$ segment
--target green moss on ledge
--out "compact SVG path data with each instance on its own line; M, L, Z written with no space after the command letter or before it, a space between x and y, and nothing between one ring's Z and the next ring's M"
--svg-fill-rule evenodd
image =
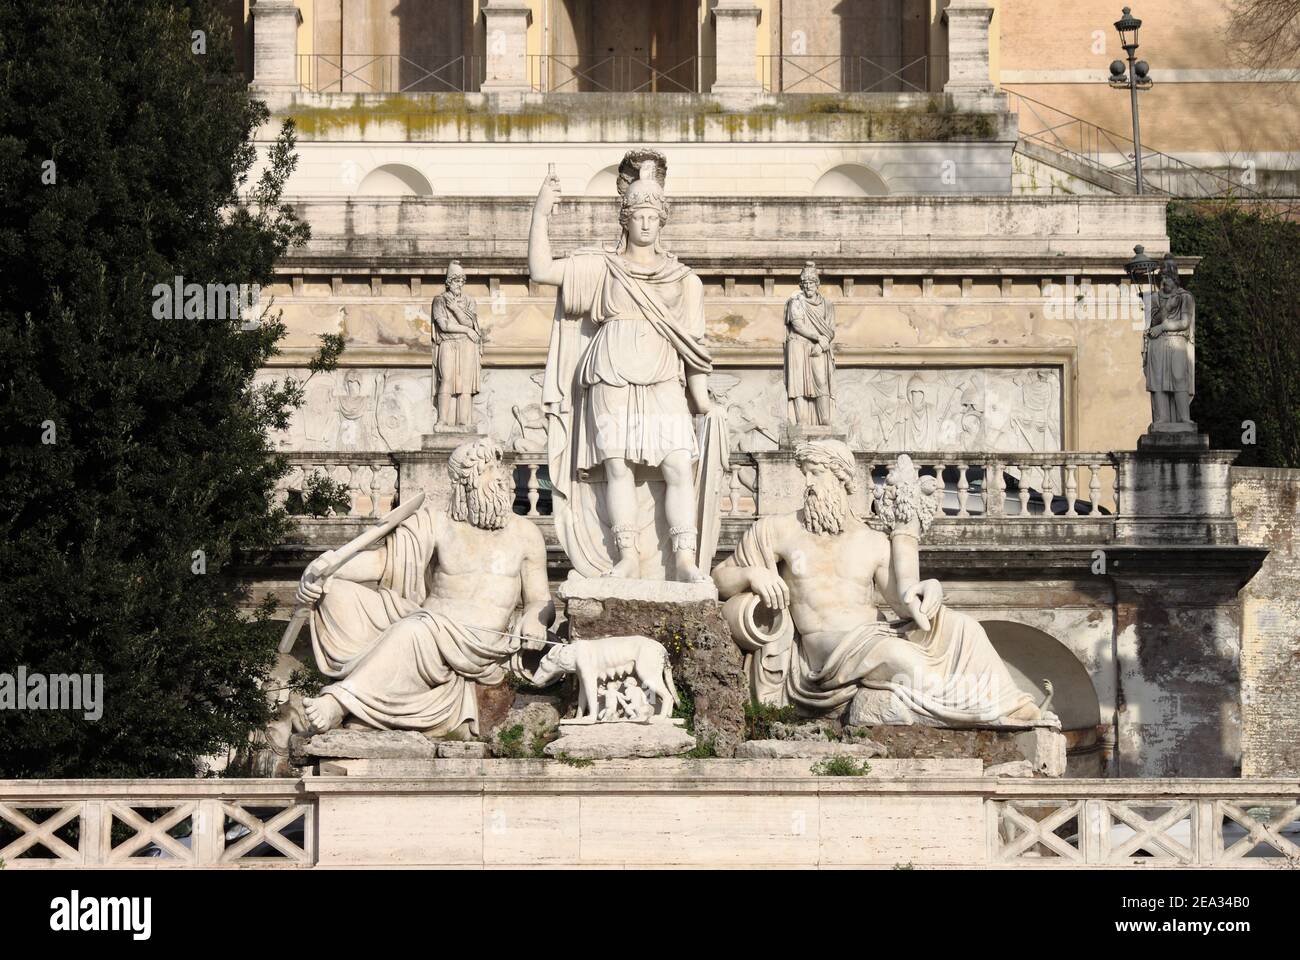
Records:
M396 94L380 98L337 96L340 106L311 106L295 103L279 113L294 120L304 141L365 136L369 125L399 125L408 141L525 142L548 129L556 133L615 127L622 140L679 138L685 142L724 139L761 141L785 127L833 130L835 140L882 141L977 141L991 139L999 130L996 115L945 110L941 97L929 97L910 106L883 106L881 100L850 96L787 96L757 102L751 109L733 110L707 95L629 94L535 95L513 103L509 111L498 109L499 99L479 94Z

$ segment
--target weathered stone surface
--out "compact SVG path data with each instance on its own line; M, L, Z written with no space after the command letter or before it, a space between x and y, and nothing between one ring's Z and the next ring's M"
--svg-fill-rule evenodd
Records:
M883 746L891 758L904 759L966 759L970 758L982 760L986 764L997 764L1028 759L1017 740L1018 732L989 730L958 730L921 726L874 725L876 726L845 727L846 733L857 739L864 738Z
M1033 777L1035 772L1033 764L1026 760L1008 762L986 766L984 770L984 777L1003 777L1026 778Z
M771 739L791 741L822 741L839 740L843 728L837 720L827 719L797 723L789 723L778 721L771 723Z
M560 719L558 711L546 702L533 702L520 709L511 709L502 723L493 733L490 742L490 752L492 756L506 758L540 757L542 745L554 738Z
M690 751L695 745L695 738L681 727L671 723L659 722L644 723L612 722L613 723L565 724L561 727L561 737L545 746L545 755L552 757L565 756L580 759L616 759L634 757L657 757L674 756Z
M837 755L858 758L873 758L886 756L886 748L872 741L860 739L848 742L805 740L765 740L745 741L737 746L735 754L736 759L778 759L801 758L815 759Z
M415 731L379 731L339 728L309 737L292 737L291 749L293 757L310 763L315 758L350 759L433 759L437 754L437 744Z
M693 728L701 743L712 742L718 757L730 757L744 735L744 706L748 698L741 651L735 646L716 599L702 599L686 602L571 597L565 602L572 640L641 634L661 642L668 651L674 682L684 706L694 703ZM698 585L665 583L661 587L699 589ZM567 582L560 595L566 595Z
M475 693L479 714L479 734L487 739L504 722L511 709L515 706L516 690L508 682L491 686L475 684Z
M1058 730L1047 727L1038 727L1015 735L1015 742L1038 775L1049 777L1064 777L1066 766L1066 737Z
M454 759L486 759L490 754L488 743L474 741L442 741L437 746L437 754L439 758Z

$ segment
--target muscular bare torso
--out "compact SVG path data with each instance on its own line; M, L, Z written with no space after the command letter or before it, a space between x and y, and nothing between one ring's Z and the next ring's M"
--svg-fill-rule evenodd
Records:
M809 532L793 514L781 518L776 547L780 559L779 572L789 590L791 615L797 631L803 637L811 664L816 669L834 646L833 636L877 619L875 588L878 574L889 566L890 550L889 538L856 520L851 520L848 529L840 535L820 535ZM828 634L825 644L819 643L819 634Z
M443 613L460 623L495 630L505 630L512 614L520 601L522 589L521 572L525 558L530 550L544 549L540 532L530 523L513 515L501 530L483 530L467 522L453 520L444 513L439 513L435 533L434 573L432 587L424 603L425 608Z

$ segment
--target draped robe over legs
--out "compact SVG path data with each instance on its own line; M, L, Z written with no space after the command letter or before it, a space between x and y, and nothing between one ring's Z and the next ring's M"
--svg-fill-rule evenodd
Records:
M833 340L835 332L834 306L822 296L814 302L799 294L787 301L786 310L787 335L785 345L785 361L787 396L791 399L803 398L812 399L834 395L834 358L832 352L826 350L814 356L813 349L817 344L792 328L792 321L801 321L801 326L810 326L827 339Z
M481 345L470 338L468 334L459 332L446 332L440 329L438 322L440 317L448 317L457 324L479 330L474 302L468 298L455 298L445 293L433 299L433 337L436 348L437 391L459 394L481 392Z
M434 553L434 507L419 509L386 538L387 558L377 589L343 580L333 579L310 620L313 648L319 670L336 681L322 689L359 720L378 729L412 729L439 736L468 721L472 733L478 734L478 708L473 684L494 685L505 680L505 663L521 648L520 640L455 622L436 610L436 599L428 596L429 575Z
M1168 331L1147 341L1146 372L1146 389L1152 392L1186 392L1191 396L1195 394L1195 370L1194 349L1195 311L1193 297L1186 291L1180 289L1170 296L1156 295L1154 323L1182 320L1187 328L1181 331Z
M686 376L713 369L705 337L702 299L686 297L684 281L692 272L668 253L652 271L638 268L613 251L584 249L564 260L564 277L557 300L543 387L543 403L548 417L548 463L557 536L578 574L594 578L611 570L616 549L604 502L601 462L611 457L625 459L636 468L658 468L667 454L684 449L697 461L697 491L706 491L701 476L706 465L726 462L725 414L711 413L698 433L686 399ZM638 469L639 552L643 559L642 575L663 578L668 558L663 555L666 529L645 475ZM703 527L699 539L701 556L713 550ZM712 512L704 505L699 521L712 523Z
M881 691L881 697L873 700L874 722L947 726L996 723L1033 700L1018 688L978 621L942 605L927 632L902 630L872 614L859 625L839 632L833 651L819 670L810 666L801 641L787 622L785 630L763 633L752 629L752 617L738 617L734 607L727 617L739 646L743 649L753 694L762 702L777 706L792 704L808 715L825 715L853 700L861 689ZM776 518L761 518L742 536L733 558L740 567L762 566L777 572L778 560L772 542ZM753 604L758 599L750 593L727 601Z

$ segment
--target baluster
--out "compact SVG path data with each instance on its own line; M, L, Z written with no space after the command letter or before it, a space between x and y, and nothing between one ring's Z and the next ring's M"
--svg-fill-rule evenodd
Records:
M1101 482L1101 465L1094 462L1088 465L1090 473L1089 484L1089 491L1091 502L1090 516L1097 516L1101 513L1099 500L1100 496Z
M1065 492L1067 503L1063 516L1067 517L1075 515L1077 498L1078 464L1067 461L1065 467Z
M993 490L994 502L991 515L1000 517L1005 516L1005 505L1006 485L1002 462L996 458L992 461L991 472L994 478L994 486ZM990 509L986 506L986 514L990 514ZM986 500L988 495L986 492Z
M1056 487L1056 466L1044 466L1043 471L1043 479L1041 492L1044 505L1044 516L1048 518L1052 517L1052 502Z
M371 507L369 515L372 518L376 518L380 515L379 502L381 487L380 478L381 466L377 463L371 463L371 469L370 489Z
M740 492L741 488L740 471L741 467L737 464L733 464L730 468L729 485L729 515L735 517L740 515Z
M361 516L357 506L361 493L361 489L357 480L357 466L344 463L340 468L347 471L348 516Z
M527 489L527 497L529 505L528 517L539 517L538 506L540 491L538 480L539 464L528 464Z
M1019 516L1028 516L1029 491L1028 476L1028 467L1021 466L1019 472L1018 490L1019 508Z
M1114 502L1114 515L1117 516L1121 513L1120 480L1118 467L1114 472L1114 476L1112 482L1112 486Z
M958 474L957 488L958 494L958 511L957 516L960 518L969 517L968 507L969 485L967 463L963 461L957 464Z

